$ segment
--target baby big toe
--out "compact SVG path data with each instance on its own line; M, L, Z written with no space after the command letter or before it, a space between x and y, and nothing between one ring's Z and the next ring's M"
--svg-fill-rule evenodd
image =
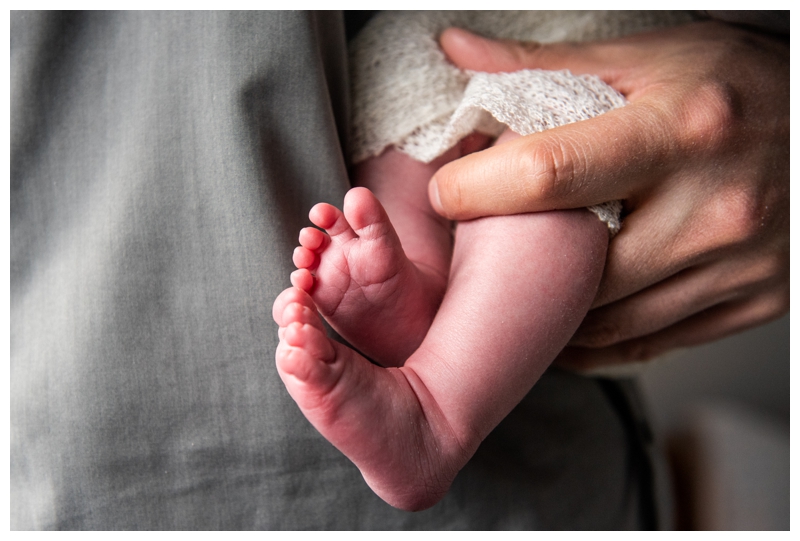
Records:
M346 195L344 203L344 215L360 237L367 240L381 237L394 230L383 207L373 193L367 189L359 187L351 189Z

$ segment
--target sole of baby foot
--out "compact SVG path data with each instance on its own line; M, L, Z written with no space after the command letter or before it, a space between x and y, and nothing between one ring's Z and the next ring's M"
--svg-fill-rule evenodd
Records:
M365 355L385 366L400 366L422 341L434 317L445 288L444 279L422 271L406 257L400 241L381 204L367 188L353 188L346 196L343 212L328 204L319 204L312 208L309 216L312 222L327 233L308 227L300 232L300 245L293 254L293 261L298 268L291 277L294 286L309 293L323 316L339 334Z
M286 294L283 312L275 317L282 322L281 342L276 353L278 371L288 391L312 425L358 467L367 483L377 495L392 506L409 511L422 510L435 504L445 495L457 473L475 451L477 444L466 450L454 437L447 421L423 383L413 371L402 368L383 368L375 366L353 350L327 338L314 308L300 294Z

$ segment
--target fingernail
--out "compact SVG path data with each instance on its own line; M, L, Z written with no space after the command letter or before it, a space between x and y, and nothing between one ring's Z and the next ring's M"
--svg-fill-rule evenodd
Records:
M449 34L449 39L453 40L469 42L475 38L480 38L480 37L467 30L457 27L451 27L442 32Z
M443 209L441 202L438 188L438 184L435 178L430 181L429 186L429 199L431 204L433 208L437 213L441 213Z

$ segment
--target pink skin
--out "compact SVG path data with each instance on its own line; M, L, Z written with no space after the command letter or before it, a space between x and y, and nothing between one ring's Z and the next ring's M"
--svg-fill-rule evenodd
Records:
M312 223L325 230L327 234L315 228L304 228L299 235L300 246L294 250L293 260L298 269L290 277L294 286L309 293L322 314L335 330L368 357L385 366L399 366L417 349L432 322L445 291L452 249L451 224L433 211L427 199L427 182L440 166L458 157L456 148L429 164L422 164L395 150L388 150L379 159L368 160L357 167L355 180L371 187L374 193L362 188L354 188L345 197L343 212L328 204L320 203L311 209L309 216ZM385 202L385 211L376 196Z
M434 213L425 196L431 170L403 155L391 151L368 161L357 178L386 202L386 212L370 191L357 188L348 193L343 214L326 204L312 208L311 220L329 233L304 228L294 260L301 268L292 275L294 286L278 296L272 309L281 340L276 355L278 370L292 397L312 424L358 466L369 486L390 505L409 510L426 509L443 497L455 477L487 435L526 394L570 338L588 310L601 278L608 240L607 228L585 209L483 218L458 224L450 271L441 263L449 261L449 229L429 218ZM319 313L360 351L392 367L382 368L325 335ZM443 299L442 271L449 281Z
M390 505L409 510L424 509L436 503L446 492L453 478L476 449L463 449L427 388L410 368L379 368L345 345L328 339L310 297L301 290L290 287L278 299L286 308L275 316L281 327L281 340L276 354L278 371L289 392L310 422L334 445L357 465L369 486Z

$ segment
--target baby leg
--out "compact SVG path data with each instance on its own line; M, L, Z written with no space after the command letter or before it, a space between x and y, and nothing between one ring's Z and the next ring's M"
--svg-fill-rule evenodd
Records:
M571 210L485 218L459 223L448 290L426 339L404 365L416 372L446 416L455 435L468 448L471 441L481 441L525 395L567 343L588 311L596 293L604 266L608 240L608 228L587 210Z
M388 503L408 510L427 508L443 496L457 474L491 430L522 399L572 335L588 309L596 291L603 268L608 234L605 226L585 210L576 210L480 219L458 225L449 289L423 343L401 368L378 368L350 349L326 338L310 296L297 288L286 290L275 303L275 318L280 327L281 344L277 353L278 369L291 394L313 426L355 463L372 489Z
M313 302L308 294L294 287L282 292L272 314L279 325L280 342L276 355L278 371L289 392L309 421L334 445L356 464L369 486L388 503L405 510L419 510L433 505L445 494L453 478L475 450L463 450L451 433L446 421L424 386L412 371L404 368L382 368L372 364L353 350L327 337Z

